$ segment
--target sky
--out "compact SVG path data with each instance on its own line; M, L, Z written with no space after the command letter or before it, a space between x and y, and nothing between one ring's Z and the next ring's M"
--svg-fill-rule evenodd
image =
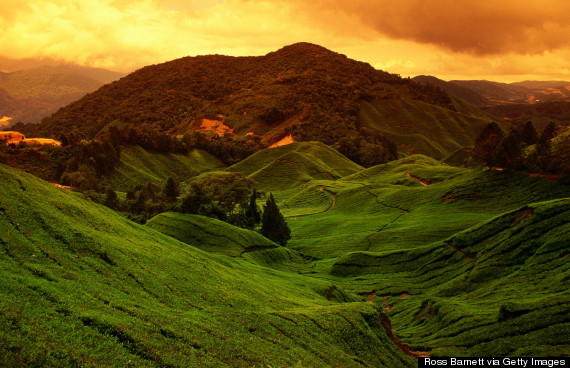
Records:
M298 41L315 43L354 59L367 62L377 68L404 76L433 75L445 80L462 79L484 79L505 82L528 80L570 80L570 1L564 0L329 0L209 0L0 0L0 70L7 72L43 64L71 63L125 72L130 72L147 65L156 64L186 56L213 54L240 56L262 55Z

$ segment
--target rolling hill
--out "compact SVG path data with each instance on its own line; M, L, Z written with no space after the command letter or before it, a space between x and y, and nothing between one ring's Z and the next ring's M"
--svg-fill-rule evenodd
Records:
M227 171L240 171L258 181L261 189L273 193L294 234L286 247L278 246L257 233L202 216L163 212L143 226L131 222L111 210L88 200L82 194L59 189L29 175L0 164L0 254L1 280L0 349L9 365L66 366L107 364L145 366L317 366L322 367L415 366L415 356L501 356L569 356L570 269L568 263L570 192L568 187L527 173L462 168L446 165L421 154L365 169L320 142L302 142L260 151Z
M436 86L445 90L448 94L453 95L462 99L474 105L479 107L489 105L491 102L486 98L469 88L461 86L452 82L448 82L432 76L421 75L416 77L412 78L415 82L422 84L430 84Z
M191 244L181 242L147 227L134 224L106 208L85 200L80 195L56 188L34 177L0 165L0 184L3 195L0 199L0 250L1 288L0 345L4 364L11 366L33 365L37 366L118 365L175 367L181 366L232 367L257 365L288 366L413 366L415 362L392 343L382 321L387 318L379 307L357 301L358 297L345 293L330 283L300 275L261 267L245 259L234 259L202 251L191 245L196 239L184 239ZM195 222L205 232L220 231L221 236L229 230ZM260 245L257 241L242 237L243 246ZM352 336L358 330L359 337Z

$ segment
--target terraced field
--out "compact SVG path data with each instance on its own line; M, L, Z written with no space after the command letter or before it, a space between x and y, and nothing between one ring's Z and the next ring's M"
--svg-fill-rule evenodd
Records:
M404 355L391 341L382 323L385 313L377 306L359 302L357 297L326 281L257 265L274 263L277 252L259 252L252 248L261 245L257 236L243 233L232 238L240 248L251 250L246 256L237 258L205 252L193 246L201 241L187 238L184 243L151 228L130 222L106 208L85 200L81 195L54 187L33 177L0 164L0 228L0 350L5 366L46 366L69 367L77 366L196 367L302 366L335 367L390 366L401 367L414 365L413 359ZM222 231L216 237L232 231L230 225L214 227L197 218L190 219L201 233ZM265 246L278 248L264 239Z
M396 99L381 100L371 103L362 103L358 122L363 126L383 132L399 145L399 150L408 154L420 153L441 159L453 152L466 146L471 146L479 133L491 121L502 120L490 115L486 116L479 110L459 99L452 97L452 103L455 107L456 111L417 101L404 98ZM503 121L497 122L508 130L509 124Z
M395 332L411 350L446 356L525 355L570 355L567 335L570 330L570 269L567 260L570 237L570 215L568 211L570 188L526 173L468 169L444 165L426 156L414 155L398 161L364 170L333 180L319 178L303 183L295 183L276 194L283 212L287 215L293 236L287 246L313 262L299 272L327 280L386 308ZM270 175L263 179L270 183Z
M8 167L0 166L0 311L0 352L11 366L104 366L109 362L129 366L390 367L415 366L415 356L570 356L570 268L568 262L570 238L570 187L524 173L453 167L420 154L364 170L323 144L295 143L260 152L226 170L243 172L258 182L259 189L274 195L292 230L292 238L284 248L255 233L201 216L164 213L140 227L108 209L83 199L82 195L60 189Z
M116 190L123 191L128 191L138 184L150 182L164 182L170 177L174 177L180 180L185 180L198 175L202 172L221 168L225 165L218 159L204 151L198 150L194 150L187 155L170 153L166 154L161 154L151 153L138 146L122 147L120 160L109 178L110 183Z

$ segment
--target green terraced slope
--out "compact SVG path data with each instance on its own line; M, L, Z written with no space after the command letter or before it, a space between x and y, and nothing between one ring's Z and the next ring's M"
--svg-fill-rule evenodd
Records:
M320 142L301 142L264 150L256 153L244 160L228 168L227 171L242 172L257 181L261 190L270 190L274 191L291 189L311 180L324 179L333 180L359 171L363 168L351 161L334 149Z
M457 150L467 146L472 146L477 136L490 121L501 120L483 113L472 106L458 99L453 98L454 104L459 112L414 100L402 98L398 99L389 99L362 103L358 122L363 126L386 133L398 146L399 151L409 154L419 153L440 159ZM503 121L497 121L507 129L509 125Z
M497 215L529 203L570 196L570 189L565 186L523 173L465 169L441 164L435 160L421 155L415 155L394 162L373 167L335 181L323 180L310 181L292 191L276 194L283 212L287 217L293 234L288 246L306 256L314 259L326 261L352 251L383 251L409 249L439 241ZM432 184L425 187L419 180Z
M80 366L199 367L299 366L323 367L414 366L413 359L406 356L391 340L383 322L387 319L380 307L361 302L329 281L261 267L243 258L233 258L205 252L193 246L194 240L183 243L148 227L130 222L106 208L85 200L82 195L56 188L28 174L0 165L0 334L0 353L5 366L44 366L71 367Z
M199 249L212 253L241 258L260 265L283 269L295 269L302 268L304 261L302 257L288 248L278 245L254 231L240 228L219 220L203 216L197 215L174 213L163 213L149 220L145 225L186 243L195 245Z
M431 352L433 356L570 356L570 265L567 258L570 253L567 242L570 238L570 198L532 204L507 213L459 233L443 241L408 251L378 252L358 252L347 254L336 261L331 270L332 274L345 277L347 288L364 293L374 293L377 302L387 307L398 336L413 349Z
M121 149L121 157L114 170L109 177L109 182L116 190L123 191L127 191L139 184L151 182L161 182L165 181L170 177L175 177L182 181L186 180L203 172L220 168L225 166L220 160L206 152L201 150L194 150L187 155L171 153L166 154L160 153L151 153L138 146L129 146Z

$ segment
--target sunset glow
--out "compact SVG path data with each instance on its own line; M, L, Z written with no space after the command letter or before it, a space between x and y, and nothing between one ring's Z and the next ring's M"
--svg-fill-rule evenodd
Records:
M290 44L303 41L315 43L358 60L366 61L375 67L406 76L429 74L444 79L485 79L503 81L570 79L570 42L567 36L570 32L567 16L570 12L570 3L562 0L538 1L450 1L403 0L398 2L383 0L317 0L313 1L287 0L276 2L257 0L221 0L213 1L149 0L139 1L115 0L96 0L88 2L77 0L25 0L17 2L2 0L0 46L3 51L0 61L0 70L7 72L43 64L72 63L129 72L146 65L159 63L188 55L219 54L238 56L262 55Z

